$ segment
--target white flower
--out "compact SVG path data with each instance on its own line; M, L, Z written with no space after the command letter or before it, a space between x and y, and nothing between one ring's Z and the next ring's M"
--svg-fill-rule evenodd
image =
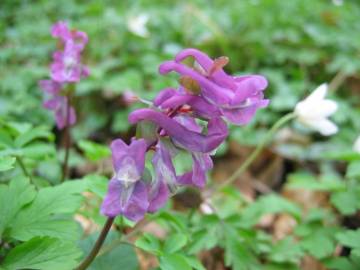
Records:
M360 153L360 135L356 140L353 146L353 150L359 153Z
M139 15L132 17L129 18L127 22L127 26L130 32L141 37L148 37L150 33L149 32L146 26L146 25L149 20L149 16L146 14L139 14Z
M321 133L322 135L327 136L334 134L338 131L338 127L334 123L326 118L336 112L338 106L336 102L332 100L325 99L328 88L327 84L324 83L318 87L305 99L297 104L294 111L297 118L299 122L308 127Z

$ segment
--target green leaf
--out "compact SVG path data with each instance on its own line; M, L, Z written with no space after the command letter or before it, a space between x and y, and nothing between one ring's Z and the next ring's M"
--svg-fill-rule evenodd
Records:
M139 248L146 251L153 253L157 255L161 254L161 245L159 239L158 239L154 236L153 235L148 233L144 233L141 237L136 240L135 245Z
M298 263L303 255L303 251L301 249L300 245L296 245L295 241L290 237L287 237L277 242L274 246L269 255L269 258L273 261L279 263L289 262L294 263Z
M79 181L86 181L89 192L90 191L94 193L101 198L105 198L104 197L107 191L108 185L108 178L103 176L94 174L89 174L91 175L87 175L81 180Z
M288 213L298 219L301 217L301 209L297 205L278 195L272 194L271 195L263 196L259 199L245 208L243 212L241 217L241 221L244 226L251 226L257 223L261 216L265 214L274 213L278 213L283 212Z
M80 181L75 182L68 182L58 186L44 188L39 191L32 203L27 206L17 214L11 225L9 236L19 240L25 241L35 236L42 236L47 235L62 238L76 238L77 234L75 221L73 220L71 216L60 216L57 214L72 214L80 207L83 197L79 194L86 188L85 184Z
M316 232L307 237L301 241L301 246L313 256L318 259L321 259L331 255L334 252L335 246L331 238L325 234L323 234L320 232Z
M157 221L161 222L161 221L169 225L176 230L180 232L185 232L187 231L186 222L183 215L176 213L170 213L167 211L162 211L157 214L156 219Z
M186 257L184 257L187 262L193 269L198 270L206 270L205 268L199 260L198 258L194 257L184 256Z
M329 176L325 176L320 179L320 180L313 176L313 175L305 173L294 173L296 174L291 174L288 178L289 184L287 184L287 188L296 189L314 190L325 191L335 191L342 190L345 188L345 184L337 179Z
M0 185L0 236L2 235L3 231L7 228L18 212L23 206L31 202L34 198L36 194L34 187L30 185L29 180L25 178L16 178L10 181L9 185Z
M330 202L344 215L350 215L356 213L359 208L360 210L360 200L358 199L360 195L360 190L357 186L353 188L342 192L339 192L331 194Z
M356 229L358 230L348 230L344 232L341 232L336 235L336 239L343 245L352 248L360 248L360 229Z
M189 244L188 245L189 250L187 251L191 254L195 254L205 249L208 250L214 247L218 244L219 236L218 238L217 230L220 229L216 226L210 226L206 229L203 229L192 233L191 236L191 240Z
M346 177L351 178L360 178L360 161L358 160L359 161L354 161L349 164L347 168L346 175Z
M160 257L160 268L163 270L180 270L178 269L185 270L192 270L192 268L191 266L186 259L186 257L180 254L166 254Z
M187 236L184 234L180 233L176 233L169 236L166 240L164 246L164 252L167 253L174 253L179 250L186 245L187 241Z
M78 264L78 260L81 255L80 251L73 243L63 242L58 239L47 237L36 237L27 242L20 244L10 251L4 260L3 265L7 270L28 269L32 269L47 270L51 269L62 270L66 270L73 269Z
M75 221L73 220L72 216L64 217L52 217L48 216L48 217L39 218L35 218L31 220L24 222L15 222L14 226L12 226L10 232L10 236L16 239L23 241L29 240L35 236L48 236L57 238L68 241L74 241L80 237L81 233L79 227ZM21 218L24 217L20 215Z
M6 156L4 157L0 157L0 172L9 170L14 168L15 167L14 165L16 161L16 157Z
M120 244L111 249L104 253L98 255L92 263L88 268L90 270L116 270L120 269L125 270L138 270L139 266L136 254L133 247L129 245L125 244ZM98 237L98 233L95 233L80 242L80 246L83 251L85 256L88 254L95 243ZM107 237L103 246L104 250L115 241L119 239L120 235L112 231L111 230Z
M243 270L252 269L256 270L261 268L256 256L242 240L239 236L240 236L231 226L227 226L225 230L225 266L232 266L232 269L239 270Z
M26 157L41 160L48 156L52 157L55 156L56 152L55 146L53 144L38 142L34 142L30 144L25 146L21 149L22 154Z
M6 122L6 125L13 133L20 134L28 132L32 128L32 124L23 122L24 123L18 122Z
M108 157L112 154L108 146L105 146L91 141L85 140L81 140L78 144L80 148L85 154L86 158L87 158L92 161L97 161Z
M350 260L349 258L341 257L334 257L327 260L325 260L324 265L329 268L327 269L338 270L357 270L359 269L359 265L357 265Z
M15 140L15 142L14 142L16 147L20 148L24 146L34 140L37 139L45 138L49 140L53 139L53 134L47 129L49 128L39 126L39 127L32 128L19 135Z

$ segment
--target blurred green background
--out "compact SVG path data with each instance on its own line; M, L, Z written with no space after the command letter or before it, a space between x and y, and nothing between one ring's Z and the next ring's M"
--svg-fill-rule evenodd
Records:
M250 126L232 131L232 138L243 144L256 144L265 130L281 115L293 109L296 102L323 82L330 82L340 107L334 119L341 128L340 134L333 139L331 146L350 145L360 130L359 94L360 44L359 31L360 5L359 1L301 0L284 1L280 0L178 1L0 1L0 114L12 120L36 123L53 123L52 115L41 107L42 94L36 82L49 76L48 68L56 42L50 35L50 25L59 20L65 20L73 27L87 32L90 40L84 58L91 70L91 76L77 85L76 102L79 106L79 124L72 130L76 139L89 138L96 140L122 135L129 130L126 118L130 108L121 100L122 93L129 89L145 98L151 98L164 87L176 85L176 76L160 76L157 72L158 65L163 61L172 58L181 48L194 47L203 50L213 57L225 55L230 57L230 63L227 67L227 71L234 74L255 73L265 74L271 84L265 94L271 100L270 108L261 111ZM132 30L131 23L144 17L146 32L142 36ZM305 156L300 149L292 149L291 155Z

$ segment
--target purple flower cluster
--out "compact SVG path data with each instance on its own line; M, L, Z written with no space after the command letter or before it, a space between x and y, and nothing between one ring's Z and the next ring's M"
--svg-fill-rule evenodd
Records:
M53 61L51 65L50 80L43 80L39 82L39 85L43 90L45 97L44 107L49 110L54 111L57 127L62 130L65 126L75 124L76 120L76 116L74 108L70 106L68 97L64 91L65 87L67 84L79 82L81 78L87 77L90 74L88 68L81 63L81 54L85 47L88 41L86 33L79 31L69 29L65 22L58 22L52 26L51 35L59 40L61 50L55 51L53 54Z
M257 109L267 106L268 100L264 99L263 92L267 86L267 81L263 76L253 75L234 77L226 73L223 69L228 60L224 57L213 60L204 53L195 49L185 49L178 54L173 61L169 61L160 65L159 72L163 74L173 71L180 75L180 84L178 89L167 88L161 91L154 100L153 105L149 108L139 109L129 114L129 122L133 124L153 123L156 127L151 135L147 135L140 139L133 139L129 146L120 140L115 140L111 145L115 174L110 182L108 191L100 211L105 215L111 217L122 215L131 220L138 221L148 212L155 212L164 205L177 186L184 185L190 185L202 188L206 183L206 174L213 166L211 156L228 135L227 122L240 125L248 123L253 117ZM191 155L193 161L193 165L191 170L182 174L177 173L173 164L174 157L181 151L185 151ZM151 151L155 151L152 158L153 174L152 180L150 174L145 172L145 155ZM195 67L190 67L181 62L191 56L195 61Z

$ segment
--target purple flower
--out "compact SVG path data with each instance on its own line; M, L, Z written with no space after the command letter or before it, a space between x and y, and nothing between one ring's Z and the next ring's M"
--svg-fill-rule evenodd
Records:
M232 123L237 124L246 124L252 119L257 109L267 106L268 101L263 98L263 91L267 86L267 81L263 76L255 75L233 77L225 73L222 68L224 64L224 60L213 60L203 53L195 49L186 49L181 52L175 57L175 61L168 61L159 66L159 73L166 74L174 70L181 75L190 78L199 84L200 88L200 94L194 96L200 96L208 103L217 108L212 110L220 112L223 117ZM203 70L202 73L179 62L190 56L194 57ZM190 105L188 100L185 102Z
M205 99L200 96L196 95L192 95L188 93L181 86L178 91L174 89L170 88L165 89L160 92L154 100L154 105L162 109L176 109L185 105L190 106L190 111L192 111L195 116L206 119L210 119L214 117L220 117L221 113L219 109L215 106L206 101Z
M170 196L179 185L191 185L201 188L206 185L206 174L213 166L211 155L216 149L228 136L228 130L223 118L235 124L244 124L251 120L257 109L268 105L268 100L263 99L263 91L268 84L264 77L257 75L234 77L225 73L223 68L229 60L224 57L213 60L203 53L194 49L186 49L179 53L174 60L163 63L159 69L160 73L165 74L174 70L180 74L180 85L178 89L166 88L157 95L153 102L143 102L152 108L134 110L129 116L129 122L133 124L141 123L139 134L143 134L144 139L134 139L129 146L120 140L116 140L111 144L115 174L109 184L109 189L101 208L101 212L107 216L114 217L121 214L134 221L138 221L148 212L152 213L164 206ZM193 163L192 169L178 176L172 161L180 151L184 151L191 155ZM147 150L155 150L152 160L154 179L145 179L150 174L144 173L145 165L145 157ZM59 24L52 34L64 40L69 39L69 34L63 24ZM190 68L179 62L188 57L194 57L199 67L195 69ZM74 77L79 77L78 70L70 69L75 73ZM125 92L124 96L125 102L129 95ZM134 97L130 96L128 100L132 101ZM207 125L205 128L199 120ZM62 59L64 55L57 56Z
M81 64L81 53L76 46L72 41L68 41L65 46L63 51L56 51L53 55L53 62L51 65L51 76L54 81L65 83L76 82L80 81L81 78L88 76L89 72L88 68Z
M153 193L160 192L155 205L162 205L165 201L169 193L168 186L172 192L176 184L187 185L194 185L198 187L204 187L206 182L206 172L212 168L213 164L209 153L217 148L220 143L227 137L227 129L225 123L219 118L215 118L209 121L207 135L202 134L202 127L197 124L194 118L181 114L171 118L162 113L146 109L134 111L129 117L129 121L132 122L142 120L150 120L157 124L161 127L163 132L159 132L162 136L169 135L175 146L169 142L166 146L160 139L156 146L156 152L154 156L153 162L155 173L155 185ZM172 164L172 160L176 154L175 145L187 150L192 155L193 165L192 171L186 173L178 177Z
M88 38L86 33L81 31L74 30L70 30L68 27L67 23L62 21L59 21L52 26L51 33L53 37L58 38L65 44L68 42L73 42L76 47L79 51L82 51L87 43L88 42Z
M176 187L177 183L177 178L176 174L175 169L172 162L172 156L168 148L162 140L159 140L156 146L156 151L153 157L152 162L155 174L154 180L152 184L149 189L149 194L150 204L148 210L150 212L155 212L165 204L170 194L170 191L174 191Z
M138 121L147 120L153 122L163 129L170 137L176 145L177 145L192 152L208 153L216 149L225 139L228 135L227 126L221 118L212 118L208 123L207 130L207 134L205 135L199 132L193 131L189 129L163 113L150 109L140 109L133 112L129 115L129 122L133 124L140 122Z
M76 121L76 116L74 108L71 106L69 107L69 111L67 111L68 103L68 97L60 95L62 88L62 84L51 80L43 80L39 82L39 85L43 90L45 98L43 105L46 109L53 111L55 115L55 119L58 129L63 129L67 124L74 125Z
M178 183L184 185L193 185L201 188L205 186L206 182L206 174L208 170L212 169L213 165L212 158L211 160L210 154L206 153L194 152L189 152L192 156L193 162L193 166L192 171L186 173L178 177L177 180ZM196 123L195 119L189 116L180 115L173 118L182 125L193 131L197 132L201 132L202 128Z
M133 140L130 145L126 145L122 140L118 139L112 142L111 146L113 162L115 173L109 184L108 191L101 207L101 213L106 216L110 217L114 217L118 215L123 215L127 218L133 221L138 221L143 218L149 206L148 195L148 189L142 178L145 166L145 156L147 148L145 140Z
M213 163L211 158L209 154L197 153L192 153L193 163L193 167L192 171L186 173L177 178L178 183L184 185L193 185L202 188L205 186L206 182L206 172L213 168Z
M76 121L76 117L74 108L69 103L68 91L63 91L66 87L66 83L72 83L77 82L82 78L88 76L89 72L88 68L81 63L81 54L88 40L86 33L79 31L69 29L66 23L60 21L53 25L51 31L52 36L59 39L62 47L62 49L53 53L53 61L51 65L51 80L43 80L39 82L39 85L43 90L45 98L44 107L50 110L54 111L56 123L58 128L61 129L68 125L73 125Z
M51 76L53 80L58 82L65 83L69 83L76 82L80 81L80 79L89 75L89 69L81 63L81 53L85 46L88 40L86 33L79 31L74 30L72 31L70 30L65 22L59 22L52 26L52 36L61 40L63 46L63 50L57 51L53 54L53 62L51 65Z

